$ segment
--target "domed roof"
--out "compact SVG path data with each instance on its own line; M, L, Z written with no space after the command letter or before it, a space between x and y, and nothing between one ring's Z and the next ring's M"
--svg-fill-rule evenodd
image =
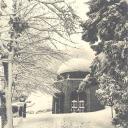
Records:
M71 59L61 65L57 72L59 74L65 73L68 72L82 71L83 72L89 72L90 70L91 61L85 59L79 58L75 58Z

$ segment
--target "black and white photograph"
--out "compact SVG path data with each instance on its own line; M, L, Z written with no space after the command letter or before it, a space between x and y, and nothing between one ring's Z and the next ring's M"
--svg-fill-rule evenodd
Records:
M128 0L0 0L0 128L128 128Z

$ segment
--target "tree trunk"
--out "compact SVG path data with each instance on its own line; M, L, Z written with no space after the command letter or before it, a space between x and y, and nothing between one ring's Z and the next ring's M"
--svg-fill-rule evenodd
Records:
M12 107L12 55L13 57L12 53L10 53L8 59L8 86L6 92L6 102L7 116L7 123L5 127L6 128L13 128L13 122Z

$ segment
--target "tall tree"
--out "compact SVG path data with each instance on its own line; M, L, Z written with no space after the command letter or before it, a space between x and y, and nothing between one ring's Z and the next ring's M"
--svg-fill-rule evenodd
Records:
M97 92L97 94L102 103L106 105L111 105L115 108L116 112L116 116L113 120L114 123L119 127L127 128L128 124L128 4L127 0L90 0L90 1L86 3L89 5L89 11L87 14L89 18L86 22L82 24L83 32L83 34L82 39L88 42L90 42L91 47L96 51L96 57L91 67L91 76L96 77L99 83L99 89Z
M49 65L53 63L53 58L55 59L62 58L63 53L57 49L57 44L61 44L65 45L64 41L70 41L71 43L70 36L74 32L75 28L75 22L76 16L70 6L66 4L64 0L48 0L50 1L42 0L13 0L6 3L6 0L2 0L1 3L0 17L2 20L0 21L1 29L0 31L1 35L0 39L1 51L2 58L7 59L8 63L8 79L6 79L7 86L6 90L7 114L8 117L7 122L7 128L12 128L12 110L11 106L12 98L12 86L18 91L22 92L27 90L28 92L33 91L37 89L42 90L46 92L51 93L55 90L50 87L49 84L48 77L55 75L51 70ZM13 62L13 67L11 66Z
M4 24L1 20L0 24L1 26L1 32L0 30L1 36L0 38L1 42L1 52L3 59L4 57L8 57L8 53L12 48L13 46L14 53L13 62L15 68L14 69L13 77L17 79L17 84L27 86L25 80L29 81L34 78L37 74L42 72L42 76L40 73L40 79L43 79L43 81L38 81L38 83L42 83L42 82L47 84L50 82L47 77L53 76L56 74L55 73L51 71L50 66L55 61L59 59L62 60L62 55L63 57L65 53L63 53L58 49L58 45L67 45L67 42L73 43L72 42L70 38L70 35L75 32L76 22L77 17L74 13L71 7L63 0L54 0L50 1L40 0L30 0L26 1L22 0L16 1L18 0L14 0L13 9L14 10L10 10L11 6L11 5L6 4L6 2L2 1L1 6L1 19L4 20ZM48 89L43 86L42 85L42 89L46 90ZM27 79L29 75L30 79ZM29 86L31 91L31 86Z

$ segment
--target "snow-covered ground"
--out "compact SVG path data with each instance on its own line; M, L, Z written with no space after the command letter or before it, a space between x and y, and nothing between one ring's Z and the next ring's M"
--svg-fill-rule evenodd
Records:
M52 108L52 96L44 93L42 93L38 91L32 93L31 94L28 98L27 101L30 101L30 103L27 103L27 112L31 112L36 113L40 111L44 111L48 109L51 110Z
M17 126L14 128L114 128L111 123L111 109L109 108L105 108L107 109L95 112L81 113L63 114L53 114L49 113L45 114L34 114L28 115L26 119L19 120L19 125L17 122Z

